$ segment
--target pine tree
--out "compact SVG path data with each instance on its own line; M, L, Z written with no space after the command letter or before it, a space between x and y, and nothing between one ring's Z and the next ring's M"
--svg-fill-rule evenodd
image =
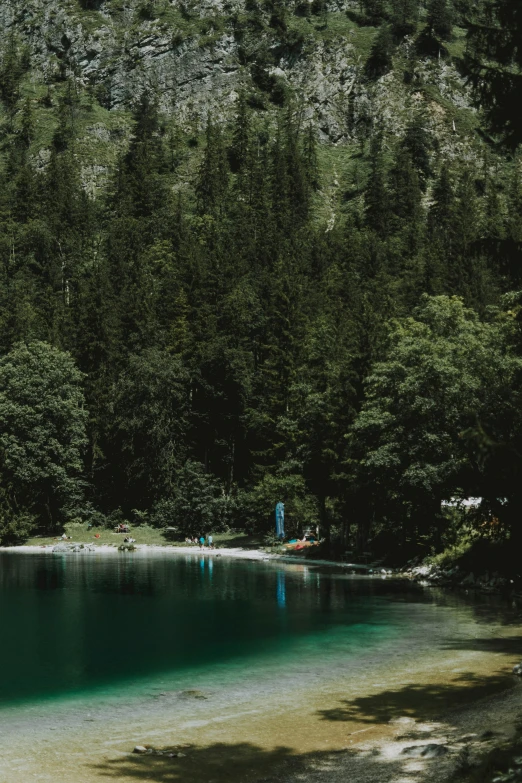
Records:
M419 247L422 240L422 229L423 217L421 203L422 194L417 173L412 163L410 153L404 149L399 149L394 167L391 172L392 209L394 214L396 231L403 233L408 253L414 253Z
M250 140L250 121L245 94L241 92L238 99L237 112L232 133L232 143L229 152L230 165L233 172L240 171L245 164L247 159Z
M469 296L472 289L475 284L474 278L476 273L475 264L475 250L474 245L479 235L480 224L479 219L477 198L473 173L468 170L464 170L459 178L456 189L456 201L452 231L454 238L454 252L448 260L448 279L452 290L463 296Z
M303 144L303 162L307 181L309 186L312 190L316 190L319 185L319 169L317 153L317 136L313 125L310 121L306 131Z
M455 197L450 171L449 165L445 162L441 168L439 176L434 185L432 196L432 204L430 208L428 223L432 238L438 234L444 235L450 226L454 215Z
M30 59L27 50L20 50L17 39L14 32L11 32L7 38L6 46L0 58L0 97L4 104L11 120L20 96L20 86L24 73L28 70L30 63Z
M442 41L448 40L451 36L452 32L452 15L447 0L429 0L427 8L427 26L430 34Z
M520 43L522 32L522 6L518 0L484 0L483 4L474 4L472 18L467 21L468 29L468 41L465 61L474 90L477 104L485 112L492 131L501 135L507 145L515 149L522 140L522 114L519 109L522 104L522 47Z
M362 0L362 8L367 19L371 24L376 25L380 23L386 14L385 4L384 0Z
M111 217L107 239L107 279L109 283L108 297L112 300L112 319L113 344L119 346L117 350L122 352L127 344L137 351L150 345L157 326L155 309L156 305L157 287L154 283L151 262L153 255L151 248L168 235L170 198L165 178L166 163L161 134L161 126L156 101L144 92L134 111L134 133L127 151L120 159L113 180L113 187L109 202Z
M370 175L365 194L365 216L366 224L382 238L386 237L389 229L390 213L390 201L387 186L387 174L383 151L383 141L381 133L375 133L370 143Z
M508 233L511 239L516 243L522 242L522 159L519 153L514 158L509 191L508 210Z
M485 236L493 240L505 239L506 231L504 221L503 209L497 182L491 176L487 181L485 201L484 230Z
M198 200L198 208L200 213L215 216L222 212L225 204L225 196L228 188L229 176L229 169L226 156L226 152L220 127L214 124L209 113L206 130L206 146L203 158L198 174L198 181L196 185L196 192Z
M419 0L391 0L391 21L394 32L398 35L403 36L414 31L417 24L419 13Z
M393 65L393 55L395 47L392 32L390 26L385 24L381 26L374 40L370 54L366 66L366 72L370 78L377 78L390 71Z
M300 130L289 109L286 115L284 129L284 153L289 185L288 197L290 202L290 214L303 222L307 220L310 204L310 182L308 176L310 172L309 163L313 164L313 159L315 155L315 149L313 137L309 139L308 151L309 155L308 161L305 157L301 137Z
M454 189L449 167L445 162L442 167L433 188L432 203L429 210L427 224L427 232L428 240L425 251L427 290L430 294L438 294L449 290L448 270L451 266L456 249L455 239L456 219L456 202Z
M432 148L432 140L430 132L426 128L426 118L422 113L417 113L407 126L404 138L402 142L402 147L410 154L412 163L418 173L421 186L425 189L427 179L432 175L432 171L430 159L430 152Z
M163 212L167 199L167 193L164 175L166 167L157 102L147 92L143 92L133 113L134 131L128 150L120 161L116 172L112 204L117 211L129 214L136 218L146 220L149 228L153 231L157 230L157 219Z

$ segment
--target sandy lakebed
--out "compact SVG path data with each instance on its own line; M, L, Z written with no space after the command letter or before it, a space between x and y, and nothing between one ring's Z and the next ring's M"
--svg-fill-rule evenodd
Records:
M444 592L425 587L436 598L432 616L419 615L419 652L409 640L392 639L378 656L369 646L367 656L349 666L327 666L316 676L307 676L295 661L283 678L276 667L271 680L260 680L246 668L234 682L222 688L228 661L218 662L205 674L188 674L180 688L162 677L149 681L145 690L121 687L116 698L109 688L101 687L89 697L72 694L57 701L30 700L0 707L0 783L16 783L37 780L47 783L90 783L101 781L157 783L257 783L272 781L383 783L408 783L452 780L464 763L473 763L497 744L515 736L522 712L521 684L510 672L522 654L522 625L517 606L507 606L504 614L496 604L475 607L473 612L445 605ZM188 547L140 547L136 553L118 553L114 547L99 546L94 553L68 554L63 558L106 560L106 556L147 558L147 563L179 556L263 561L272 568L275 560L263 552L226 549L200 552ZM19 547L1 550L8 553L51 555L53 547ZM281 563L281 568L297 573L304 565ZM132 753L137 744L150 749L146 754ZM433 645L426 637L428 627L434 629Z

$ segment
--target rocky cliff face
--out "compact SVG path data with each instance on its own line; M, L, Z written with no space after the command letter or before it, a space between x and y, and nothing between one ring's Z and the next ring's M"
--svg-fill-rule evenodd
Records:
M460 154L472 121L466 89L450 60L416 57L406 85L403 72L412 66L412 43L406 39L396 51L393 71L370 81L364 70L376 29L357 25L350 10L351 0L330 2L326 14L313 15L306 1L290 0L281 19L252 0L201 2L186 0L0 0L0 25L4 42L12 35L31 52L31 80L51 95L70 74L110 113L128 109L136 95L148 88L159 95L163 111L174 116L184 130L201 130L209 112L218 117L229 115L240 89L249 91L252 103L269 114L293 95L305 119L314 123L322 141L336 144L351 143L366 135L370 124L378 122L399 134L415 107L424 102L429 109L430 120L447 152Z

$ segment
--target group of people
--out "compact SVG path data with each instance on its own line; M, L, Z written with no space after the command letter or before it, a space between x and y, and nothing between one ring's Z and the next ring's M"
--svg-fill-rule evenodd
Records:
M206 545L210 550L215 548L212 534L208 533L206 537L202 534L199 538L195 536L193 537L185 537L185 543L199 545L199 549L203 549Z

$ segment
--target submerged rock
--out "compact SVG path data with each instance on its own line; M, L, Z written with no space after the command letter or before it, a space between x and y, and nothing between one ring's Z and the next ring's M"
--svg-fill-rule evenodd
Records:
M179 697L185 699L208 699L209 695L203 691L192 689L186 690L180 692Z
M434 743L431 743L426 745L420 745L407 747L402 750L401 755L411 758L423 758L428 759L440 757L448 753L448 749L442 745Z
M514 675L522 676L522 662L516 665L515 665L512 671Z

